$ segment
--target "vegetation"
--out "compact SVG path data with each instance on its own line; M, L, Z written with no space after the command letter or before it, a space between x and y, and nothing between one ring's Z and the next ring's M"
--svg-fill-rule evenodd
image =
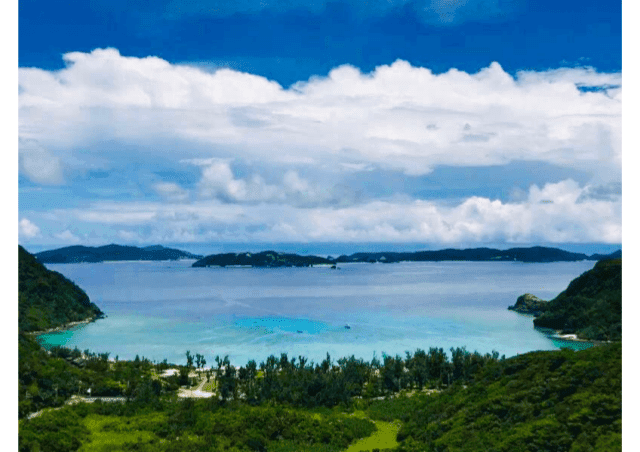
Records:
M245 451L313 451L324 452L345 450L354 440L371 435L376 429L374 422L335 410L313 411L268 405L254 407L238 402L224 404L214 399L201 400L186 399L179 401L167 401L154 406L137 402L122 404L107 404L98 402L65 407L58 411L46 413L37 418L22 422L19 439L20 451L53 450L110 451L115 450L162 451L215 451L222 450Z
M437 395L406 397L371 402L367 410L371 418L389 421L397 418L403 422L398 435L399 451L478 451L482 450L503 451L608 451L621 450L622 386L622 347L620 342L577 352L567 350L548 352L534 352L490 364L478 372L473 383L466 388L455 386Z
M22 247L19 246L18 260L19 264L19 332L39 331L61 326L71 322L81 321L90 318L98 318L104 315L100 309L90 301L86 293L73 283L59 273L47 269Z
M154 365L144 358L128 362L108 362L109 353L97 355L89 351L71 350L61 347L55 347L46 352L29 332L63 326L71 322L100 317L104 314L95 304L91 303L86 293L59 273L48 270L23 248L19 246L19 333L18 340L19 362L18 388L19 402L19 418L46 407L59 406L73 395L86 395L89 390L93 396L120 396L135 398L151 391L157 393L178 389L178 382L170 379L162 383L152 380L153 373L163 368L165 364Z
M18 390L19 400L19 417L22 418L43 408L59 406L74 395L91 396L123 397L133 400L173 392L179 388L179 376L161 379L157 378L158 372L164 368L164 363L154 364L146 359L137 357L132 361L119 361L113 362L108 360L109 353L95 354L88 351L72 350L62 347L55 347L48 351L44 350L32 336L21 333L19 337L19 386Z
M396 252L355 253L349 256L343 255L337 258L335 262L379 262L388 263L404 261L506 261L539 262L576 261L590 259L586 254L569 252L555 248L541 247L531 247L529 248L514 248L506 250L501 250L486 248L464 249L449 249L433 251L405 252Z
M342 255L335 259L315 256L304 256L266 251L258 253L231 253L210 255L194 263L192 267L223 266L282 267L303 267L322 264L334 264L352 262L371 262L392 263L406 261L509 261L532 262L549 262L591 260L599 259L602 255L587 256L581 253L574 253L554 248L539 247L515 248L505 250L501 250L486 248L466 249L462 250L452 249L433 251L405 252L377 252L355 253L351 255ZM610 256L617 256L620 252L616 252Z
M150 261L161 260L196 259L202 258L202 256L175 249L167 248L158 245L141 248L130 246L125 246L112 244L100 247L72 246L40 252L35 255L38 260L43 263L70 263L89 262L93 263L107 261L140 260Z
M572 281L566 289L554 299L545 304L542 310L542 314L534 320L534 326L559 330L565 333L575 333L580 337L586 339L616 341L622 338L622 259L599 261L593 268Z
M71 450L94 451L119 450L151 450L322 451L353 450L370 450L376 447L400 451L474 451L483 450L506 451L621 451L621 343L615 343L581 351L534 352L504 360L492 360L477 368L465 385L459 380L435 394L406 393L378 400L371 398L353 398L332 408L282 402L272 399L258 403L241 397L179 400L151 392L123 403L100 403L68 406L33 419L20 421L20 450ZM225 367L224 359L219 361L221 369Z
M214 357L212 369L205 373L216 396L206 399L178 399L176 392L180 386L191 386L190 371L203 368L208 361L202 354L186 352L186 366L179 366L177 376L158 378L159 373L171 366L165 361L156 364L139 357L131 361L109 360L109 355L57 347L45 351L23 328L39 329L37 322L55 327L86 313L102 314L81 290L60 275L46 269L20 247L20 312L35 305L43 317L19 322L19 451L222 451L360 451L374 449L405 451L610 451L621 450L622 346L619 342L580 351L534 352L508 359L496 352L484 355L461 348L420 350L401 356L384 355L369 362L351 356L333 361L329 355L318 364L301 357L270 356L258 365L255 361L234 368L227 357ZM574 280L539 319L550 319L579 329L580 334L597 324L600 332L616 332L615 315L619 310L621 260L600 262L593 269ZM80 403L46 411L30 420L26 415L44 407L61 407L73 394L96 396L121 396L121 402ZM580 323L586 314L587 327Z
M258 253L231 253L211 255L195 262L192 266L195 267L220 266L242 266L265 267L306 267L321 264L329 264L333 263L331 260L315 256L302 256L295 254L290 254L280 253L273 251L266 251Z

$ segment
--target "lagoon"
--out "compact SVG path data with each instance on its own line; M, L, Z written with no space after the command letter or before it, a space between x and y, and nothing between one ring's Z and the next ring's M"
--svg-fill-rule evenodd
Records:
M318 363L329 353L333 359L352 355L367 360L387 354L401 354L421 348L466 346L467 350L488 353L494 350L509 357L535 350L554 350L565 344L533 328L532 318L507 310L522 293L529 292L543 299L551 299L567 287L571 280L593 267L594 261L545 263L498 262L413 262L389 264L341 264L339 271L324 267L300 268L191 268L192 260L166 262L118 262L70 264L46 264L47 268L60 272L80 286L109 317L65 331L42 335L38 338L44 346L61 345L132 359L137 355L160 361L164 359L177 364L185 363L185 350L204 355L211 366L215 355L228 355L232 363L243 366L249 360L263 361L271 354L288 353L289 357L302 355Z

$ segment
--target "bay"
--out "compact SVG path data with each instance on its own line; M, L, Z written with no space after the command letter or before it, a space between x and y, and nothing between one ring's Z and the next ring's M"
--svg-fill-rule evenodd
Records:
M571 280L593 267L593 261L548 263L493 262L418 262L387 264L342 264L337 271L327 267L295 268L191 268L192 261L168 262L110 262L91 264L47 264L48 269L60 272L80 286L108 317L87 325L81 325L66 331L40 335L39 340L44 346L61 345L132 359L137 355L158 361L185 363L185 351L203 354L210 366L215 355L228 355L232 363L243 366L249 360L263 361L271 354L287 353L291 357L302 355L318 363L329 353L333 359L352 355L367 360L387 354L395 355L431 347L465 347L470 351L489 353L495 350L508 357L536 350L551 350L575 344L558 341L533 328L532 318L506 310L522 293L529 292L543 299L551 299L567 287Z

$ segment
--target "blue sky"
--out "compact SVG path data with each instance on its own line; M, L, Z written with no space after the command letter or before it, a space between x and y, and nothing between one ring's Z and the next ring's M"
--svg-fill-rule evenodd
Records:
M426 246L621 243L621 117L622 15L620 2L394 0L348 1L159 1L155 2L89 1L50 2L23 0L19 3L19 241L28 247L116 243L146 244L271 243L414 243Z

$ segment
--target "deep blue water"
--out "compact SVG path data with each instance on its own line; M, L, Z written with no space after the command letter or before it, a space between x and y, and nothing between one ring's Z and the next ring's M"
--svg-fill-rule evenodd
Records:
M343 264L338 271L326 267L266 269L254 268L190 268L192 261L173 262L134 262L83 264L48 264L47 268L60 272L78 284L109 317L60 333L40 336L44 345L57 344L100 352L110 352L112 358L131 359L137 354L155 360L184 363L186 350L204 355L210 365L215 355L229 355L232 364L245 364L250 358L260 362L270 355L285 352L292 356L302 355L318 362L330 353L333 359L352 355L369 360L376 354L401 354L421 348L466 346L467 350L486 353L496 350L507 357L534 350L555 350L561 343L534 329L531 318L506 310L522 293L529 292L548 300L565 289L570 281L593 266L595 262L529 264L512 262L462 262L375 264Z

